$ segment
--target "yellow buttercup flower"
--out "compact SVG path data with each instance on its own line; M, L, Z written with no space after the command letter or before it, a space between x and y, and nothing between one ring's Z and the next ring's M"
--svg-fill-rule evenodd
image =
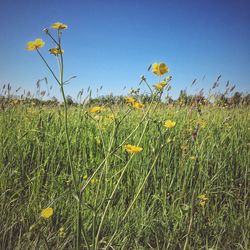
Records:
M152 64L152 72L157 75L160 76L161 76L168 72L169 70L165 63L161 63L157 64L159 63L156 63Z
M158 90L163 90L164 88L167 84L167 82L165 81L161 81L163 82L158 83L152 86L154 87Z
M137 101L132 97L125 97L126 102L130 104L132 104Z
M207 199L206 194L202 194L197 197L200 199L199 205L200 203L200 206L204 207L205 206L207 201L208 201L208 197Z
M198 197L199 199L207 201L208 199L206 196L206 194L200 194Z
M96 106L89 109L90 114L91 113L98 113L105 110L104 108L99 106Z
M139 102L135 102L131 105L135 108L138 109L143 109L144 108L144 104L143 104Z
M167 128L171 128L175 127L176 123L175 121L167 120L166 119L164 126Z
M26 50L32 51L36 49L42 48L43 47L45 43L42 39L39 38L37 39L36 40L27 42L27 45Z
M49 52L54 55L57 55L65 53L64 52L64 50L60 49L57 47L58 48L53 48L49 49Z
M159 83L152 86L156 88L155 89L159 90L163 90L164 88L164 86Z
M124 146L125 150L129 153L138 153L142 151L144 149L141 147L136 146L128 144Z
M92 186L93 185L97 183L98 181L98 179L92 178L91 181Z
M58 22L55 23L50 26L52 27L50 28L59 30L63 29L67 29L68 27L68 26L62 23Z
M200 204L200 206L204 207L206 203L206 201L201 200L199 204Z
M53 208L48 207L48 208L43 209L41 213L41 218L42 216L45 220L46 219L50 218L53 214Z
M59 237L64 238L66 235L65 228L63 227L62 226L59 230Z

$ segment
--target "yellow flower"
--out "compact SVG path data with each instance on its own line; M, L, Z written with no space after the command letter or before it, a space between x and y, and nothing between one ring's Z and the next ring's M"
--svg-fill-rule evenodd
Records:
M201 194L197 197L200 199L199 205L200 203L200 206L204 207L205 206L207 201L208 201L208 197L207 199L206 194Z
M199 199L207 201L208 199L206 196L206 194L200 194L198 197Z
M41 213L41 218L42 216L45 220L46 219L50 218L53 214L53 208L48 207L48 208L43 209Z
M206 201L201 200L199 204L200 204L200 206L204 207L206 203Z
M169 70L165 63L161 63L157 64L159 63L154 63L152 66L152 72L157 75L160 76L161 76L168 72Z
M194 156L190 156L191 161L192 160L196 160L196 157Z
M159 90L163 90L164 86L159 83L152 86L156 88L155 89Z
M57 55L65 53L64 52L64 50L60 49L57 47L58 48L53 48L49 49L49 52L54 55Z
M164 88L167 84L167 82L165 81L161 81L163 82L158 83L152 86L154 87L158 90L163 90Z
M97 179L93 178L92 180L91 178L91 183L92 185L97 183L99 181Z
M88 176L86 175L85 174L82 178L85 180L87 180Z
M132 97L125 97L126 102L130 104L132 104L137 101Z
M166 119L164 126L167 128L171 128L175 127L176 123L175 121L167 120Z
M104 108L99 106L96 106L89 109L90 114L91 113L98 113L105 110Z
M55 23L50 26L52 27L50 28L59 30L63 29L67 29L68 27L68 26L62 23L58 22Z
M42 39L39 38L33 41L27 42L27 45L26 50L32 51L36 49L38 49L44 46L45 43L44 42Z
M59 230L59 237L64 238L66 235L64 226L63 228L62 226Z
M144 108L144 104L143 104L139 102L135 102L131 105L135 108L138 109L143 109Z
M138 147L133 145L128 144L124 146L125 150L129 153L138 153L142 151L144 149L142 147Z

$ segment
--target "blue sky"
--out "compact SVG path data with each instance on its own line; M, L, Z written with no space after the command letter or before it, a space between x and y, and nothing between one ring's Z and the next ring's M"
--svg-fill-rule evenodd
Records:
M225 85L228 80L237 86L237 91L250 91L250 0L228 0L174 0L157 1L141 0L98 0L66 1L50 0L36 1L0 0L0 28L1 32L0 45L0 88L3 84L10 83L14 89L20 87L35 92L37 80L48 76L49 84L53 86L51 95L60 96L57 85L36 53L25 50L26 42L41 37L47 44L40 50L56 71L57 65L54 56L48 54L48 49L54 45L41 30L58 21L68 24L68 29L63 32L63 47L65 51L65 79L77 75L66 88L66 92L75 99L80 88L86 90L90 85L94 92L99 86L104 85L101 94L127 94L131 87L137 87L143 73L153 85L158 79L147 71L148 66L155 62L165 62L170 68L169 74L173 76L171 95L177 97L180 89L187 89L190 94L203 88L207 90L221 74L221 92L225 89ZM191 83L195 78L199 79L197 85L190 87Z

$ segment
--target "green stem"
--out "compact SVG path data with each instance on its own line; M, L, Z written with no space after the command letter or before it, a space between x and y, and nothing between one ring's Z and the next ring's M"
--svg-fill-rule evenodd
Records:
M142 184L139 189L139 190L135 196L134 199L130 205L122 219L123 222L124 220L130 211L132 207L137 199L143 188L153 169L154 168L159 156L160 156L161 151L163 147L162 145L151 167L149 171L144 179L143 183Z
M37 51L39 55L42 59L51 73L59 85L61 84L57 77L56 76L53 71L48 64L38 49L35 50Z

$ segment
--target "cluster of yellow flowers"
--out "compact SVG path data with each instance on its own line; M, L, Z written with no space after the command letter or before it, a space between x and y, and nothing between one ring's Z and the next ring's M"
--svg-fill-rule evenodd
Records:
M161 76L165 74L166 73L168 73L169 69L166 65L165 63L155 63L151 65L152 69L152 72L158 76ZM163 91L166 86L168 85L172 78L172 76L168 76L161 81L153 85L153 86L156 90Z
M197 197L200 199L199 205L200 203L200 206L204 207L205 206L207 201L208 201L208 197L207 199L206 194L202 194Z
M125 150L129 153L138 153L142 151L144 149L141 147L129 144L128 144L124 146ZM164 126L169 129L175 127L176 123L175 121L170 120L166 120Z
M37 50L41 48L45 45L45 42L40 38L37 39L33 41L29 41L27 44L27 45L26 49L30 51ZM58 30L67 29L67 25L64 24L59 22L57 22L53 24L52 23L51 28L54 29ZM57 47L56 48L52 48L49 50L51 54L58 55L63 53L65 52L61 49ZM48 33L49 33L48 29L44 29L45 32Z
M126 102L132 106L134 108L139 109L143 109L145 105L142 103L138 101L132 97L125 97Z

